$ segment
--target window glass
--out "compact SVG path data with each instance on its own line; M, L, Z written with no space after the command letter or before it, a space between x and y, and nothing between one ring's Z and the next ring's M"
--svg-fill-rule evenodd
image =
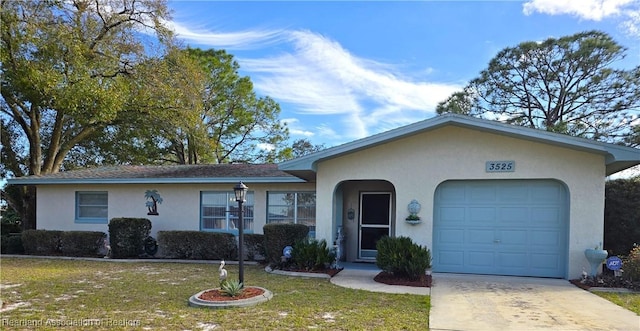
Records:
M315 192L268 192L267 223L288 223L303 224L309 227L310 233L310 237L315 237L316 196Z
M106 223L108 216L108 192L97 191L99 192L76 192L76 222L101 223Z
M216 231L237 231L238 213L238 204L235 200L235 196L233 192L222 192L201 192L201 229L207 231L207 230ZM244 216L243 214L244 226L244 230L249 232L253 231L253 226L254 196L253 192L247 192L246 196L246 200L243 204Z

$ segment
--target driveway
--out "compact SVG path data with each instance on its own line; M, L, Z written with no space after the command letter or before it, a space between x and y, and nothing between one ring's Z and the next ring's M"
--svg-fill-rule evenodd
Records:
M433 278L434 282L431 291L431 306L429 324L431 331L475 330L481 331L494 330L506 331L511 330L622 330L627 331L640 330L640 317L634 313L618 306L587 291L577 288L566 280L517 277L448 274L436 273Z

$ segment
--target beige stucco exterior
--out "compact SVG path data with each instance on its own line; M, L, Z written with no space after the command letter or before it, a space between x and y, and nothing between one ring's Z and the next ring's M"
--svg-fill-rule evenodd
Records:
M632 148L602 143L456 115L438 117L279 164L278 169L287 175L268 179L260 178L255 182L245 181L254 195L254 233L261 233L267 217L267 192L316 192L316 238L334 242L339 226L346 236L343 254L347 261L358 260L358 239L361 192L387 192L391 194L390 232L392 236L409 236L417 243L432 249L433 242L435 195L440 185L448 181L525 180L560 183L565 192L566 204L560 209L566 235L562 242L567 242L563 258L566 262L564 278L577 278L590 267L583 250L599 245L604 237L604 193L606 176L640 163L640 152ZM179 183L169 178L152 179L166 184L128 184L124 176L116 183L94 184L73 184L34 180L25 184L44 184L38 186L37 224L39 229L108 231L108 224L84 224L75 221L75 195L77 191L108 191L108 219L119 217L147 217L153 222L152 236L163 230L200 230L200 193L204 191L231 191L235 183L203 184L221 179L205 177L190 178L188 183ZM147 215L145 194L146 190L158 190L164 201L158 208L159 216ZM486 161L507 161L515 161L515 172L486 172ZM415 198L421 205L421 224L410 224L404 221L408 214L407 205ZM348 218L351 209L355 217Z
M346 211L350 206L358 213L359 192L385 190L393 192L392 200L396 203L392 219L392 231L395 236L409 236L419 244L432 247L432 222L434 194L438 185L448 180L487 179L555 179L566 185L569 200L568 277L577 278L583 270L589 270L589 265L584 256L584 249L596 247L603 239L603 229L605 170L604 156L575 150L458 127L448 126L317 163L317 206L317 237L330 240L335 237L336 226L342 221L347 236L346 245L347 259L354 259L357 247L357 214L353 221L346 218ZM515 172L491 173L485 172L485 162L492 160L513 160L517 163ZM418 225L411 225L403 221L408 214L407 206L412 199L418 200L422 206L421 216L424 221ZM357 180L384 182L363 182L364 186L359 186ZM324 206L342 206L339 210ZM335 201L336 197L341 197L343 201ZM335 195L339 188L342 194Z
M200 193L204 191L225 191L232 192L233 184L123 184L111 185L102 184L98 185L43 185L38 188L37 224L39 229L63 230L98 231L108 233L108 224L91 224L75 222L75 194L79 191L108 191L108 219L124 217L149 218L152 223L152 231L151 235L155 237L158 231L169 230L185 230L200 231ZM267 191L314 191L316 186L312 183L246 183L249 187L249 191L254 193L254 233L262 233L262 228L266 223ZM145 191L156 189L163 199L162 204L158 205L158 215L147 215Z

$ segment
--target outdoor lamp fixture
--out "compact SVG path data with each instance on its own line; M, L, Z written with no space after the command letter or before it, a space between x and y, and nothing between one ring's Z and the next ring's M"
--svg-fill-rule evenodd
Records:
M244 226L243 213L243 204L246 200L246 194L248 187L241 182L234 186L234 190L235 198L238 203L238 211L239 215L238 220L238 231L239 235L238 239L239 251L239 283L244 285L244 249L243 230Z

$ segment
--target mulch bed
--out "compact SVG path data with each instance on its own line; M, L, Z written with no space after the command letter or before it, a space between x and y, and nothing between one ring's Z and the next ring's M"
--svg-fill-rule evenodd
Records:
M626 280L620 277L615 277L611 275L605 275L601 275L596 278L590 277L584 280L576 279L570 280L570 283L582 289L587 290L593 287L616 288L625 288L634 291L640 291L640 281L634 281Z
M397 285L417 287L431 287L432 283L432 275L421 275L420 279L414 280L397 276L393 274L383 271L374 276L374 281L385 284L390 285Z
M237 296L233 297L229 296L223 292L217 289L209 290L201 294L198 298L202 300L211 301L234 301L244 299L252 298L263 294L264 290L260 288L252 287L245 287L241 294Z

